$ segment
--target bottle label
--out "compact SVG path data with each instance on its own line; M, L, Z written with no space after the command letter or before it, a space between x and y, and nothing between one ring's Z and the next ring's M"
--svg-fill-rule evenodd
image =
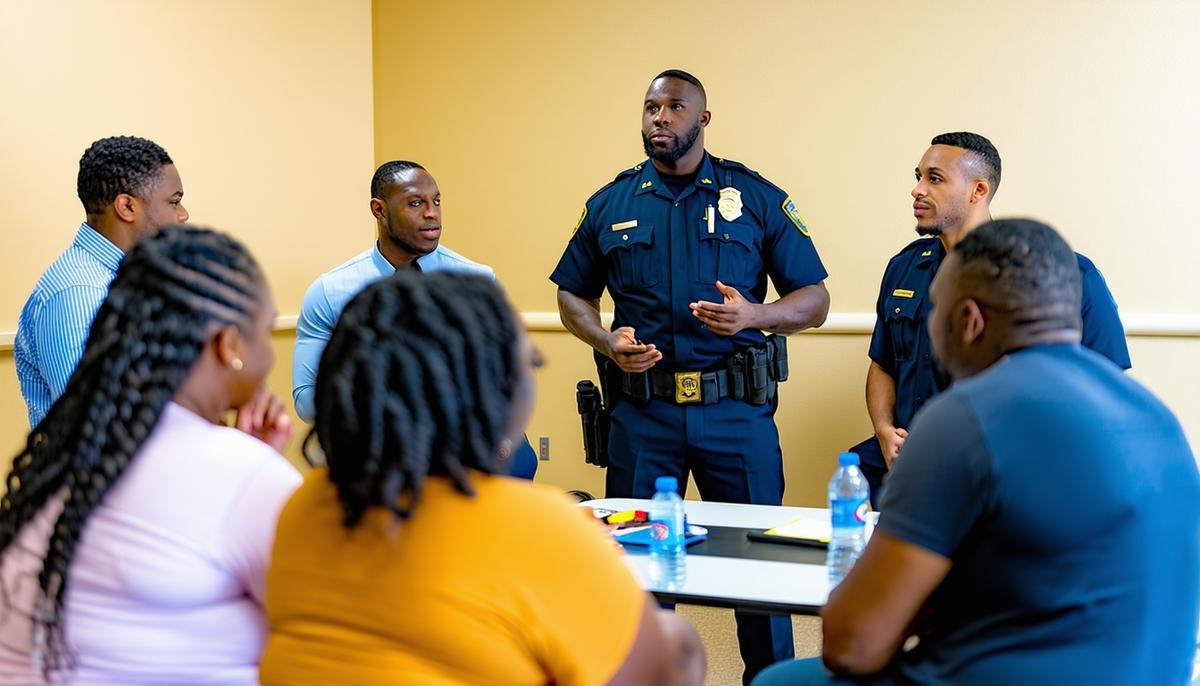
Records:
M865 526L866 516L868 508L868 499L834 499L831 503L831 523L834 528L856 528Z
M653 519L650 523L650 536L653 541L671 544L682 543L685 537L684 532L686 528L686 517L669 517Z

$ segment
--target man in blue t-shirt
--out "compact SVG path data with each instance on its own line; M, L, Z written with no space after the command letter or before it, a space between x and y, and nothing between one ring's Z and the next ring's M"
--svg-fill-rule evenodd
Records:
M872 503L877 506L885 473L901 447L917 410L945 387L945 381L935 374L926 322L930 308L928 293L932 279L947 252L975 228L991 219L989 206L1001 182L1002 163L997 149L986 137L970 132L954 132L935 136L914 171L917 182L911 192L917 233L921 235L890 260L883 276L876 307L877 318L869 349L870 362L866 382L866 401L875 434L849 450L860 455L863 472L870 482ZM1082 282L1082 345L1103 355L1124 370L1131 367L1125 334L1114 300L1100 272L1086 256L1075 255Z
M1050 227L1026 219L987 223L962 240L945 260L932 285L929 335L938 359L956 383L922 408L895 463L877 530L856 566L832 593L824 610L823 664L840 676L830 677L815 660L778 665L764 673L757 686L787 683L954 684L1060 684L1183 685L1189 681L1200 597L1200 475L1179 423L1161 401L1098 354L1079 345L1081 284L1074 253Z

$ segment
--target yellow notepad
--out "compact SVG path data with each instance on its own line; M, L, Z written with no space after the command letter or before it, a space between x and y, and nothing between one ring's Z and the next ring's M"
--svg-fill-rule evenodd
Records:
M807 540L818 543L828 543L831 537L831 525L829 521L823 521L806 518L799 518L765 531L765 535Z

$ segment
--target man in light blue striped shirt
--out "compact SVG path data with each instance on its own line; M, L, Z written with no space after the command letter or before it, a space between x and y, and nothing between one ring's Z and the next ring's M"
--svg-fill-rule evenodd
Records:
M422 271L445 270L478 274L495 279L494 271L490 267L472 261L441 245L440 191L434 179L425 168L414 162L398 160L385 163L377 169L372 179L370 209L377 222L377 240L372 247L317 278L305 294L299 316L293 360L293 397L297 414L303 421L312 422L315 414L315 382L320 358L343 308L364 287L401 269L413 268ZM531 479L537 469L537 457L526 440L509 450L512 475Z
M186 222L188 215L182 204L183 191L179 174L166 150L151 141L135 137L121 136L97 140L82 154L77 181L77 194L84 207L86 218L71 244L41 276L21 312L14 347L15 367L32 428L37 426L64 389L79 360L94 317L104 299L122 257L137 241L158 231L163 225Z

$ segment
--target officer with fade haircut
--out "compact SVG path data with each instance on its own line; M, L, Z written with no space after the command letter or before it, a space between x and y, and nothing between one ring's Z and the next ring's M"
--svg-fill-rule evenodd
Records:
M648 159L623 172L588 200L575 231L551 279L558 287L559 310L564 326L596 351L611 408L606 496L651 498L656 476L675 476L684 489L690 471L704 500L780 505L784 489L781 452L775 420L777 384L787 378L785 335L824 323L830 300L823 282L827 274L810 239L809 230L788 194L740 163L714 157L704 150L704 131L711 118L703 86L694 75L670 69L652 79L642 108L642 142ZM736 614L746 682L768 664L793 654L790 618ZM606 288L616 305L612 331L602 327L598 302ZM768 276L781 298L765 303Z
M973 229L991 219L989 207L1001 180L1001 158L989 139L969 131L937 135L915 169L916 185L911 191L917 234L922 235L889 261L883 277L877 304L877 318L869 349L870 362L866 382L866 403L876 434L849 450L860 455L862 468L870 484L872 504L878 506L883 479L908 435L908 428L917 410L945 387L946 381L935 374L931 347L925 324L930 308L929 287L946 254ZM1086 256L1075 254L1082 279L1083 345L1102 354L1123 370L1132 367L1116 303L1098 269Z

